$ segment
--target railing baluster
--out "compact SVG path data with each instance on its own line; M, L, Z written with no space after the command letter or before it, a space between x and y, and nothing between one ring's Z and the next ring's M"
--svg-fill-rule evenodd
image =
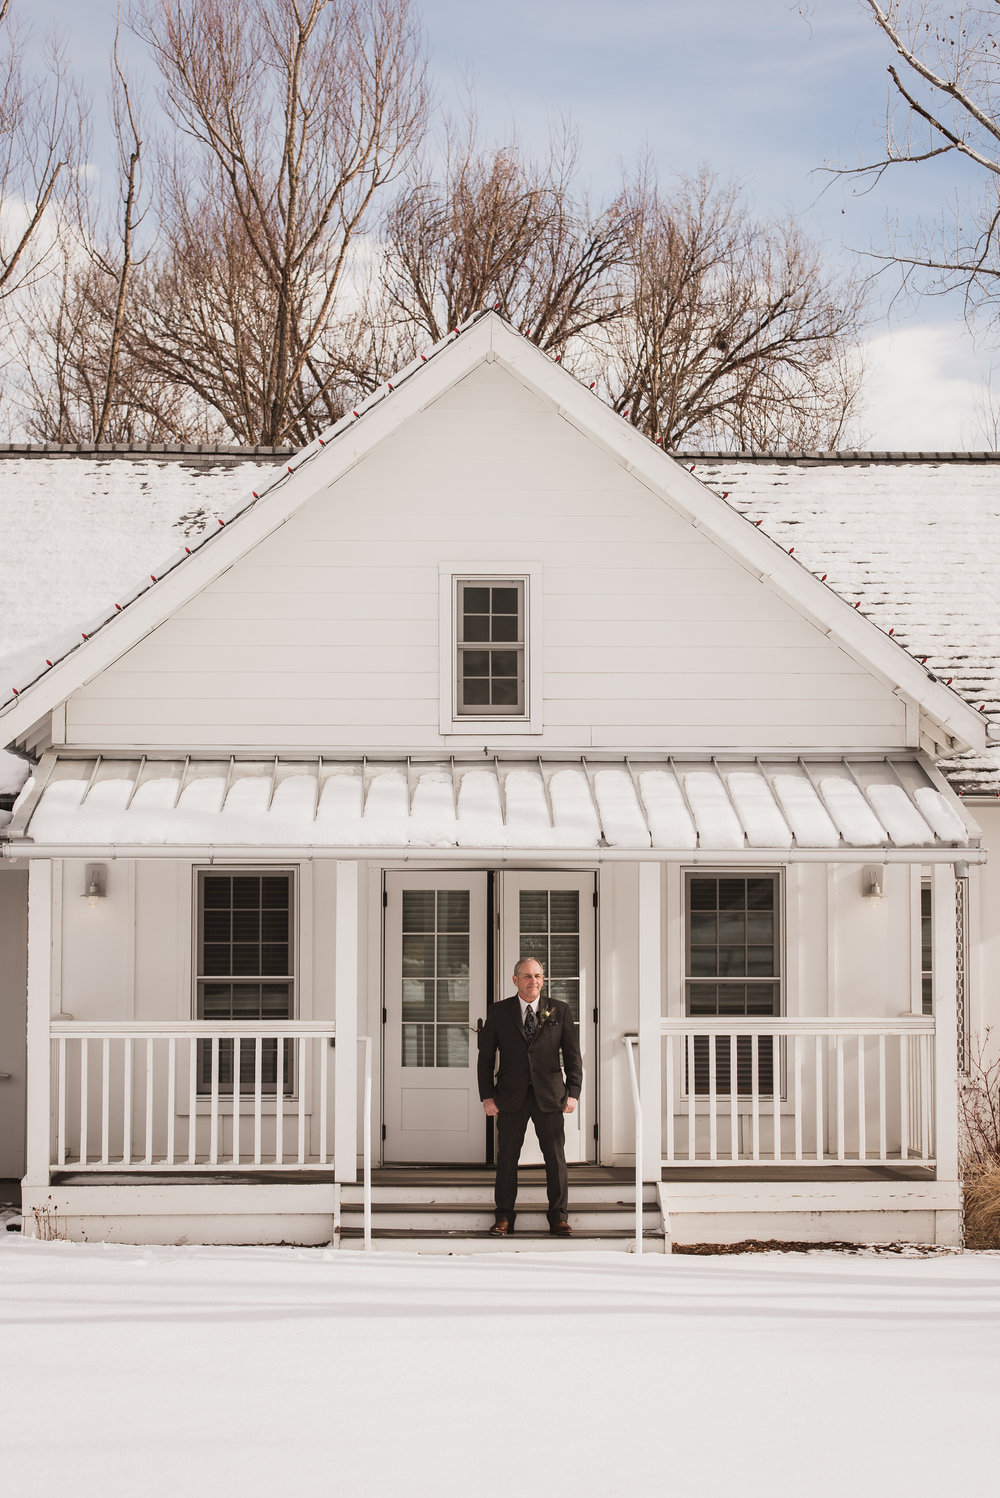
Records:
M801 1043L803 1036L793 1034L790 1038L793 1057L793 1097L794 1119L794 1149L796 1162L801 1163L803 1158L802 1082L802 1066Z
M66 1038L59 1035L56 1044L58 1072L57 1117L57 1164L63 1167L66 1163Z
M909 1076L908 1037L902 1033L899 1038L900 1134L900 1159L905 1162L909 1157Z
M861 1034L857 1035L857 1097L858 1119L858 1155L860 1163L865 1164L867 1159L866 1085L865 1070L865 1037Z
M919 1083L921 1099L921 1156L923 1160L930 1159L932 1152L930 1145L931 1126L930 1105L931 1090L930 1085L930 1058L928 1052L928 1037L923 1035L918 1037L918 1043L920 1059L919 1074Z
M886 1038L885 1034L880 1034L878 1050L878 1090L879 1112L879 1160L884 1163L887 1159L887 1085L886 1062Z
M193 1036L189 1039L189 1088L188 1137L188 1162L191 1166L196 1163L197 1135L197 1072L199 1049L199 1040Z
M283 1111L284 1089L284 1053L285 1039L283 1035L278 1035L276 1042L276 1082L275 1105L275 1164L280 1166L283 1162L283 1155L284 1145L283 1138L284 1116Z
M730 1032L729 1039L730 1119L730 1157L733 1162L738 1162L740 1152L739 1129L739 1093L738 1070L738 1047L736 1035Z
M687 1115L687 1159L692 1162L696 1157L696 1111L695 1107L696 1085L695 1059L696 1053L695 1037L690 1033L687 1038L688 1082Z
M675 1159L675 1102L676 1096L675 1081L674 1034L668 1034L666 1038L665 1077L666 1137L666 1160L672 1164Z
M295 1080L298 1093L298 1134L297 1141L298 1149L297 1160L301 1166L305 1160L305 1070L304 1066L305 1046L305 1040L303 1036L298 1036L295 1043L296 1063L296 1075Z
M759 1078L759 1038L756 1030L751 1036L751 1114L752 1136L752 1158L756 1164L760 1161L760 1101Z
M843 1161L845 1157L845 1088L843 1035L838 1033L836 1040L836 1122L837 1156L838 1161Z
M167 1101L167 1132L165 1165L173 1167L175 1156L176 1092L176 1036L170 1035L168 1042Z
M240 1162L241 1097L241 1038L238 1034L233 1037L233 1062L232 1143L232 1164L237 1167Z
M781 1085L782 1067L781 1038L776 1034L771 1036L772 1058L772 1116L773 1138L773 1158L777 1163L782 1160L781 1139L781 1101L782 1089Z
M219 1122L220 1038L216 1033L211 1040L211 1081L210 1104L210 1140L209 1163L214 1166L218 1164Z
M715 1035L707 1037L709 1063L709 1157L711 1162L717 1162L717 1094L716 1071L716 1057L717 1041Z
M323 1036L319 1036L316 1043L319 1059L320 1082L318 1139L320 1164L325 1165L328 1159L327 1148L328 1128L327 1124L328 1108L328 1078L330 1054L329 1041Z
M153 1053L153 1037L149 1036L146 1040L146 1107L145 1148L144 1163L148 1165L152 1163L153 1153L154 1060Z
M824 1037L817 1033L815 1040L815 1124L816 1131L815 1152L817 1164L826 1160L826 1149L824 1107L824 1086L825 1054Z
M132 1157L132 1092L133 1046L132 1037L126 1037L124 1044L123 1065L123 1137L122 1160L124 1165L130 1165Z
M257 1034L255 1044L255 1075L254 1098L254 1165L259 1167L262 1162L262 1055L263 1037Z
M80 1052L80 1120L79 1165L86 1165L89 1156L88 1105L89 1059L88 1037L84 1035L81 1039Z
M102 1113L101 1136L101 1165L109 1165L110 1145L110 1037L104 1036L102 1043Z

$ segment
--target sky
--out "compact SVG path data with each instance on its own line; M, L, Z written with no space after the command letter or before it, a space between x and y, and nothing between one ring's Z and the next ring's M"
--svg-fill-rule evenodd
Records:
M524 147L543 149L552 123L569 117L580 132L580 175L596 200L611 195L622 169L648 151L663 178L708 164L723 178L737 178L760 215L795 214L833 263L874 267L865 251L885 245L888 221L911 227L919 214L934 216L960 181L951 165L901 168L869 192L822 169L829 164L850 164L879 149L885 112L888 47L857 0L614 0L505 0L503 7L483 0L416 0L424 22L434 91L442 107L459 112L472 91L487 135L505 137L515 129ZM958 300L903 301L892 296L899 284L886 272L873 292L873 319L866 348L867 406L859 435L862 445L890 449L951 449L984 445L976 416L977 393L990 371L994 355L987 338L968 333ZM75 68L92 96L97 164L106 141L104 95L117 0L20 0L39 34L55 26L64 36ZM143 57L134 41L127 43L141 72Z

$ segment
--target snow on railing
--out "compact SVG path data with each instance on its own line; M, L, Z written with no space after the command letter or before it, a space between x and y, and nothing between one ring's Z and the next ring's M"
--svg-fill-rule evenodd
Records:
M52 1168L71 1171L227 1170L333 1169L333 1025L319 1022L169 1022L165 1023L52 1021L54 1125Z
M706 1016L662 1020L664 1114L663 1166L708 1166L802 1164L817 1166L899 1164L934 1166L934 1020L908 1015L895 1020L856 1019L746 1018Z

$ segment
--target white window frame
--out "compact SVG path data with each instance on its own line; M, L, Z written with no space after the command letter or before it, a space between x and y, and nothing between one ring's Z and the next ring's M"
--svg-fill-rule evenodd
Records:
M472 739L480 744L505 735L542 733L541 659L542 655L542 564L473 560L440 563L439 572L440 710L440 733L449 738ZM518 713L485 715L479 718L458 712L458 606L459 584L483 584L507 581L520 583L523 588L524 610L524 711Z

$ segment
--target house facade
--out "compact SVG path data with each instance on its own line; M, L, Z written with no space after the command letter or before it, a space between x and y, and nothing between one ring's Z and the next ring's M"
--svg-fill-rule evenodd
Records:
M27 1138L23 1195L25 1231L124 1241L357 1243L359 1173L367 1153L384 1188L381 1242L472 1245L493 1143L475 1086L476 1032L520 955L535 955L580 1022L586 1080L568 1146L587 1243L613 1240L600 1226L634 1169L649 1243L751 1238L960 1241L956 1094L980 943L969 913L981 896L984 832L937 764L988 750L985 716L687 467L662 453L492 313L436 348L95 621L69 651L26 679L0 712L1 739L33 766L3 835L11 921L27 889Z

